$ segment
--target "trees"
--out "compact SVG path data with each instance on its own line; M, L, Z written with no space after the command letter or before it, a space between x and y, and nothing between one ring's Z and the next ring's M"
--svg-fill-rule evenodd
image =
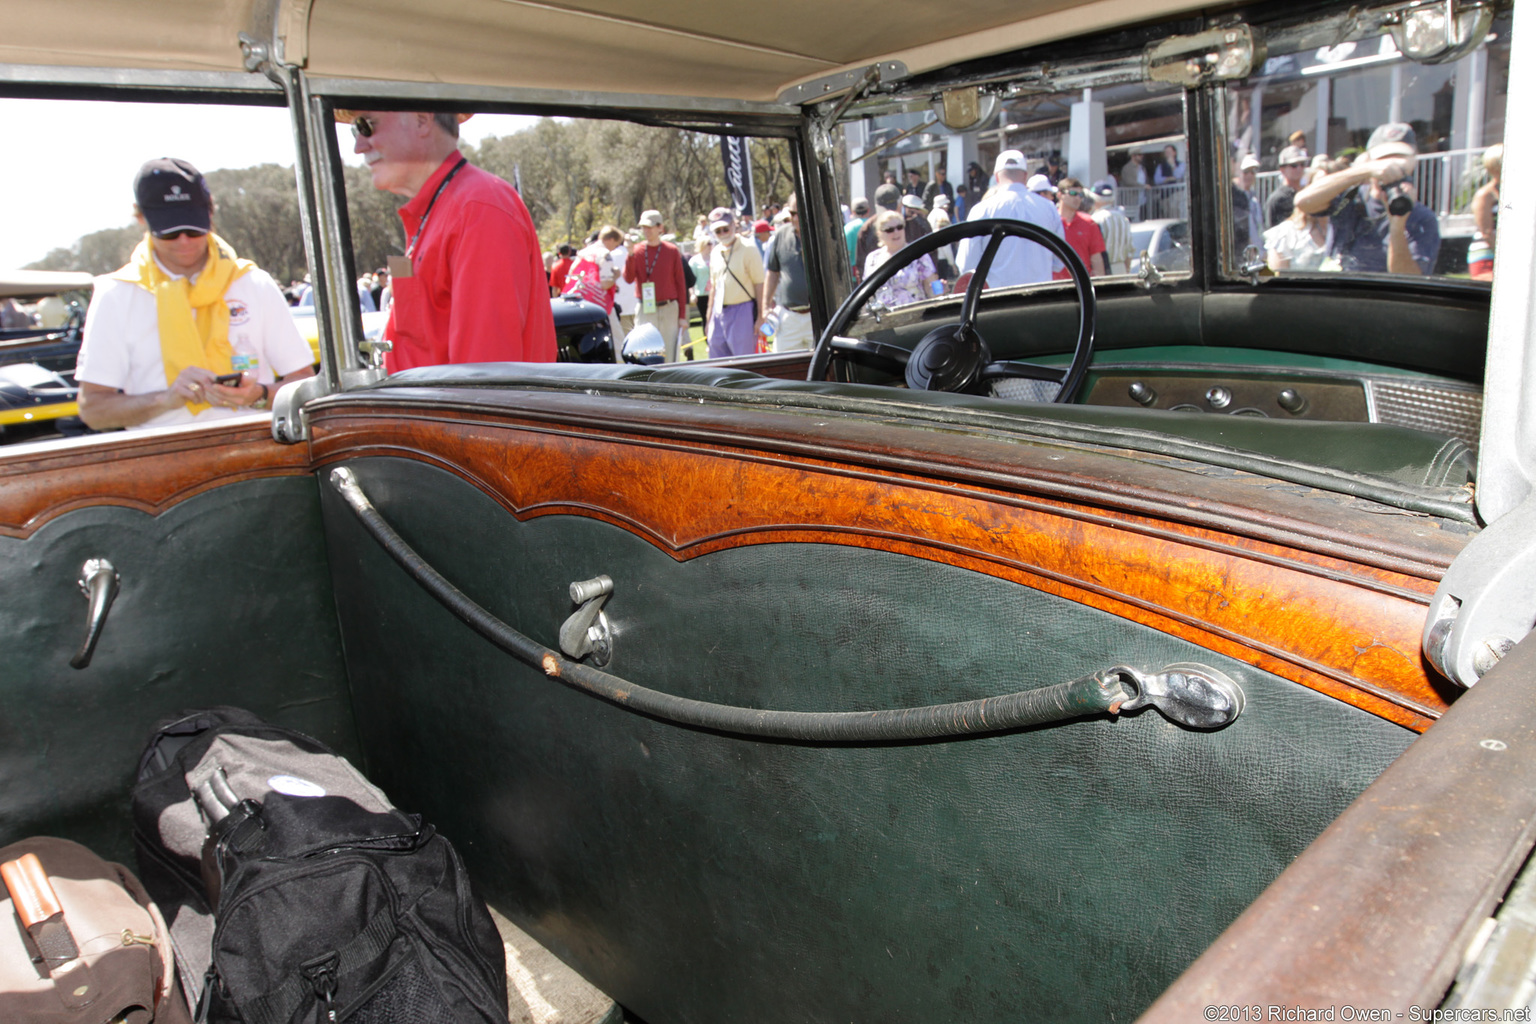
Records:
M251 168L212 171L205 175L215 202L214 224L216 232L230 244L238 255L253 261L282 285L304 278L307 269L293 168L274 164L263 164Z
M546 250L568 240L578 244L605 222L631 229L645 209L658 209L680 240L690 238L696 216L728 202L718 136L617 121L581 121L544 118L524 131L460 146L474 163L518 185ZM283 284L307 275L293 167L264 164L253 167L211 171L206 176L216 202L215 228L242 256L253 260ZM388 255L404 253L405 240L397 212L402 198L374 189L366 167L348 166L343 173L355 268L359 274L383 266ZM33 268L109 273L124 263L143 234L139 227L130 225L94 232L32 264ZM782 203L794 186L790 150L785 140L754 139L750 146L757 204Z
M683 238L690 237L696 216L728 202L717 135L615 121L561 121L547 118L515 135L485 139L479 147L464 147L475 164L521 185L521 194L532 215L544 249L569 241L577 243L606 222L628 230L646 208L660 210L669 228ZM758 205L785 200L793 187L793 173L785 140L753 139L751 146Z

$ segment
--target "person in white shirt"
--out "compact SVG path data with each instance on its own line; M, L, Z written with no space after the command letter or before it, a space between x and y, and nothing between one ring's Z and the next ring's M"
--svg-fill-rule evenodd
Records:
M76 367L80 416L94 430L201 423L267 407L273 393L284 384L313 375L311 348L298 332L281 291L269 275L244 259L212 232L213 201L202 175L187 161L165 157L144 163L135 179L135 217L147 232L125 267L96 280Z
M1116 204L1116 191L1113 182L1107 179L1100 179L1089 189L1095 203L1091 216L1100 229L1106 248L1107 273L1111 275L1129 274L1132 242L1132 229L1122 207Z
M1018 220L1045 228L1059 237L1063 236L1062 220L1056 208L1050 201L1026 188L1029 176L1023 154L1016 149L999 153L994 166L995 187L971 209L967 222L998 218ZM1040 244L1010 237L1001 244L987 276L988 287L997 288L1051 281L1053 272L1065 265ZM959 242L956 262L962 279L975 270L989 241L987 236L966 238Z

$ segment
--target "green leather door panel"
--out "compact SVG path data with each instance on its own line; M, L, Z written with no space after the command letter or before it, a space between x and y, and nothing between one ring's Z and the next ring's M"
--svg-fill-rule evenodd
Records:
M403 538L476 601L537 641L554 646L572 582L605 572L613 578L614 674L670 693L726 703L793 710L854 710L962 700L1063 681L1109 665L1201 661L1232 675L1248 694L1244 716L1220 733L1188 732L1149 712L948 742L871 746L754 742L661 723L572 691L507 657L444 611L382 552L328 486L321 497L361 736L376 779L405 809L422 812L461 848L486 897L651 1024L732 1021L1132 1020L1412 738L1409 732L1316 693L1140 625L1017 584L915 557L851 546L786 543L730 548L680 563L630 532L594 519L557 514L520 522L460 478L413 460L374 458L347 463Z
M86 843L103 855L133 863L127 796L143 744L158 719L186 708L233 703L314 734L352 755L357 751L313 478L284 477L229 484L184 500L157 516L118 506L93 506L65 513L25 539L0 538L0 635L5 641L0 681L0 846L30 834L55 833ZM87 604L76 584L84 561L98 556L112 561L123 581L90 666L78 671L68 665L84 634Z

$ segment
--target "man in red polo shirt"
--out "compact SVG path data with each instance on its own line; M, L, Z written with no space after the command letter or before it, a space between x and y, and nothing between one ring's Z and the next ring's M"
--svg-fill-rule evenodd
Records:
M555 361L556 347L548 285L539 242L527 210L511 184L468 163L457 149L458 124L469 115L415 111L344 111L336 115L354 126L355 152L365 156L375 187L410 199L399 211L407 241L405 255L389 257L394 301L384 335L394 344L385 364L390 372L428 365L494 361Z
M1065 239L1082 259L1092 276L1101 276L1106 273L1105 256L1106 246L1100 229L1090 215L1080 212L1087 193L1080 181L1072 177L1063 177L1058 184L1058 206L1063 225ZM1053 280L1067 280L1071 274L1065 269L1054 271Z
M550 270L549 281L552 297L560 295L564 292L569 269L573 265L576 254L576 248L569 243L562 243L557 249L557 258Z
M634 284L637 300L635 324L652 323L659 329L664 340L667 363L676 361L677 354L680 313L685 307L687 286L680 252L674 244L663 240L664 222L659 210L646 210L639 219L639 227L646 244L633 247L628 255L623 272L624 280Z

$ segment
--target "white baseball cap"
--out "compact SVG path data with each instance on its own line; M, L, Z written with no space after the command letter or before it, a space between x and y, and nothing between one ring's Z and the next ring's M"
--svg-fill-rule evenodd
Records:
M1027 168L1026 160L1022 152L1017 150L1007 150L1000 152L994 164L994 175L1004 170L1022 170Z
M1055 193L1058 191L1046 174L1036 174L1029 179L1026 186L1030 191L1040 193Z

